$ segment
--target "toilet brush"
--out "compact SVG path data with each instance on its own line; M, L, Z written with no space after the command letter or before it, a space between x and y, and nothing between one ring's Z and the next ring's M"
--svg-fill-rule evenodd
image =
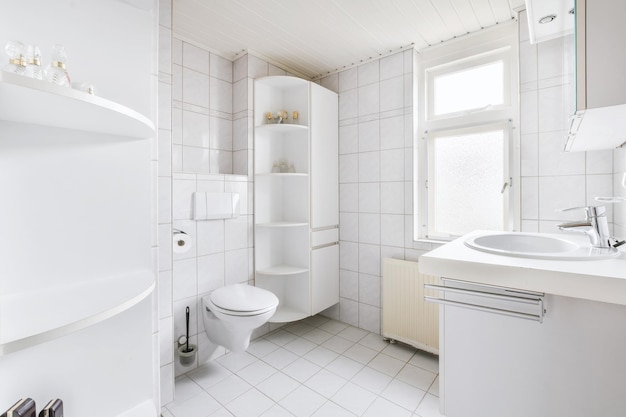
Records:
M182 339L182 335L179 339L179 343L178 352L180 364L184 366L188 366L194 363L197 351L197 346L189 343L189 332L190 310L187 305L185 314L186 324L186 333L184 337L186 342L180 344L180 339Z

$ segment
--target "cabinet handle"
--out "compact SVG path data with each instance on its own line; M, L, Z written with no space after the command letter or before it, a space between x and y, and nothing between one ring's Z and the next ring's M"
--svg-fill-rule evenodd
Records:
M542 323L543 317L543 308L541 309L542 313L538 315L523 313L515 311L500 309L473 304L442 299L435 297L424 296L424 300L438 304L455 306L479 311L497 314L517 318L535 321Z

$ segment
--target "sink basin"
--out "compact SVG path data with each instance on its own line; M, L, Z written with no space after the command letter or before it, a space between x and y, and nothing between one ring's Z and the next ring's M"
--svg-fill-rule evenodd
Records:
M540 259L565 260L591 260L604 259L619 256L619 251L614 248L595 248L588 245L582 245L554 236L542 234L520 233L498 233L494 232L471 237L465 241L465 245L473 249L499 255Z

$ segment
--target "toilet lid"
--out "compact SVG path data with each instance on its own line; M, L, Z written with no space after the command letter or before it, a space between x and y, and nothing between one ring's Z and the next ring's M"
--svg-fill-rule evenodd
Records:
M266 310L274 307L278 305L278 298L272 292L246 284L236 284L220 288L214 291L210 295L210 300L215 306L221 309L240 312L255 312L261 310Z

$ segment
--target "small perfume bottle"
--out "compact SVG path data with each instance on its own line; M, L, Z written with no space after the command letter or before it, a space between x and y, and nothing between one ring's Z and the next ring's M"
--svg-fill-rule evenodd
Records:
M293 163L292 162L289 166L289 168L288 172L290 173L294 173L296 172L295 167Z
M48 66L45 71L45 79L50 82L57 85L70 87L70 79L66 69L67 57L63 46L58 44L53 46L52 57L51 63Z
M298 111L293 111L292 116L292 120L294 124L298 124L299 115Z
M279 166L281 174L282 173L287 173L288 171L288 169L287 160L283 158L280 161Z
M41 68L41 53L39 47L36 45L28 45L25 56L25 69L23 75L32 78L43 80L43 72Z
M266 123L268 124L272 124L273 122L273 117L271 112L267 112L266 115Z
M3 67L3 70L12 73L23 74L24 70L25 70L23 53L24 51L24 46L21 42L15 41L8 41L5 46L5 50L9 58L9 64Z
M274 173L279 173L280 171L279 163L276 161L274 161L273 164L271 172Z

